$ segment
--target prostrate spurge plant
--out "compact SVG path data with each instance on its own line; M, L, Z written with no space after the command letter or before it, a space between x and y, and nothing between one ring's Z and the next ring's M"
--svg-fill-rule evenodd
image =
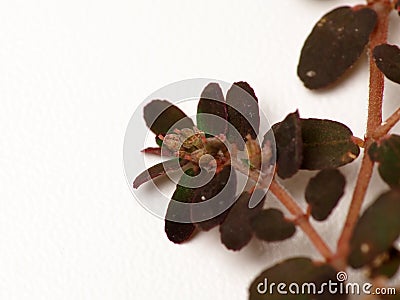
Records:
M198 104L197 126L178 108L167 101L154 100L144 108L145 122L155 134L159 148L147 148L143 152L171 156L171 160L155 165L138 176L132 185L137 188L145 182L179 168L187 170L177 186L167 211L164 231L173 243L183 243L199 230L208 230L219 225L222 243L230 250L241 250L253 236L264 241L277 241L290 238L299 226L324 258L322 263L303 257L291 258L267 269L254 280L249 289L249 299L347 299L345 294L295 295L261 294L256 286L266 278L272 282L293 283L337 281L336 272L351 267L355 269L363 268L371 279L379 278L379 284L395 275L400 265L400 253L394 244L400 234L400 136L388 133L400 119L400 109L396 110L386 121L382 123L382 109L384 77L400 84L400 48L387 44L388 15L394 9L400 10L400 1L372 0L365 5L336 8L322 17L313 28L302 49L297 71L299 77L308 89L321 89L333 83L353 65L368 45L370 72L368 117L365 139L355 138L348 127L335 121L316 119L301 119L298 111L291 113L282 121L272 126L276 149L270 132L259 133L259 118L258 100L252 88L246 82L236 82L224 96L219 84L211 83L205 87ZM318 221L326 221L344 193L345 178L337 168L353 161L360 155L360 147L364 149L361 166L345 223L335 252L331 250L309 222L310 216ZM268 174L285 179L294 176L300 169L320 170L305 187L305 198L310 208L305 213L275 177L268 187ZM221 206L205 213L203 222L174 222L170 217L194 215L190 208L183 209L173 203L200 203L217 196ZM388 190L377 198L360 217L361 208L373 170L374 163L378 163L379 176L388 184ZM293 215L289 221L280 210L265 207L264 199L267 188ZM187 181L205 171L213 174L206 184L197 188L188 187ZM240 172L247 175L246 189L239 195L235 195L237 183L236 177ZM239 151L246 152L246 160L238 156ZM254 209L249 203L251 198L257 199ZM205 118L205 114L218 116L215 120ZM394 296L380 296L384 299L399 299ZM219 213L220 207L229 207ZM214 217L207 220L207 214Z

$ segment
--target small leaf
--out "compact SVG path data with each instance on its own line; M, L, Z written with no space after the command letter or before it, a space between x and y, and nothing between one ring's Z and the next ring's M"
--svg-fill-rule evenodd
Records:
M319 172L315 177L311 178L306 188L305 195L306 201L310 206L311 210L311 214L313 218L319 221L322 221L328 218L328 217L337 204L344 193L344 189L346 181L345 178L339 170L335 169L326 169Z
M161 156L161 155L166 156L173 156L175 155L171 152L165 147L164 148L158 147L149 147L142 150L140 151L147 154L151 154Z
M167 211L165 221L165 231L168 238L171 241L179 244L184 242L191 237L195 230L195 225L191 223L183 223L172 221L177 219L184 220L190 220L190 206L182 206L178 204L179 202L186 203L191 203L194 195L195 189L188 187L187 177L182 176L178 184L172 197L174 201L170 201ZM191 177L195 176L197 173L193 169L189 169L184 173Z
M389 251L385 253L376 259L375 260L370 268L370 276L371 278L375 278L379 276L383 276L389 279L393 277L398 271L400 266L400 252L396 249L392 247Z
M371 160L375 161L379 163L379 173L383 180L392 187L400 187L400 135L391 135L386 138L382 139L379 145L376 142L371 145L367 153L370 155Z
M351 250L348 259L349 264L354 268L359 268L373 261L376 257L389 249L400 234L400 220L399 216L400 208L400 191L392 190L383 194L368 208L366 210L359 220L355 228L350 244L350 248Z
M183 112L177 107L169 102L165 100L154 100L147 104L144 108L144 117L146 124L156 135L158 138L158 135L165 135L168 131L172 131L174 129L193 128L194 125L192 120Z
M301 119L303 147L303 159L301 168L311 170L319 170L327 168L336 168L351 162L359 155L360 151L359 147L352 140L352 132L348 127L341 123L329 120L313 119Z
M336 271L330 264L317 264L312 262L309 258L301 257L296 257L284 261L270 268L263 271L251 284L249 291L249 300L300 300L331 300L343 300L347 298L346 294L335 293L331 293L326 286L328 282L332 282L333 286L337 286L338 282L336 278Z
M224 97L222 91L220 87L217 83L209 83L205 88L202 93L198 104L197 113L197 124L198 128L206 133L214 136L220 134L225 134L227 129L227 108Z
M204 219L205 221L198 222L197 224L200 229L207 231L221 224L225 219L228 213L229 209L236 200L236 190L237 182L235 170L229 166L225 166L223 169L215 174L212 179L203 186L196 189L194 196L193 203L198 203L206 201L213 201L206 208L202 207L201 210L192 210L193 219Z
M378 68L382 71L387 78L397 83L400 83L400 48L394 45L383 44L374 48L373 52L373 56L376 64Z
M259 239L271 242L276 241L280 241L289 238L294 235L296 229L295 225L291 222L285 219L283 214L280 210L274 209L267 209L261 211L252 218L251 222L251 226L255 234Z
M247 192L243 192L240 196L237 201L232 207L229 212L226 218L220 227L221 239L222 243L230 250L239 250L245 246L251 239L253 235L253 231L250 225L250 220L255 214L261 210L265 199L259 202L257 206L253 208L249 208L249 202L251 194ZM265 194L262 190L257 190L253 193L257 193L264 198Z
M369 36L373 31L377 22L377 15L374 10L367 8L355 9L347 6L337 8L322 17L314 27L303 46L297 71L298 75L306 87L312 89L316 89L324 87L335 81L348 69L355 63L360 56L369 40Z
M176 158L160 163L159 163L142 172L142 173L137 176L133 183L133 188L137 188L144 183L150 180L160 176L164 175L168 172L178 171L181 167L188 163L188 161Z
M157 147L150 147L143 149L141 152L148 154L152 154L156 155L161 156L161 149L163 148Z
M236 134L232 128L228 128L228 140L232 143L236 144L240 150L243 150L245 140L248 133L254 140L257 137L260 123L258 100L253 90L247 82L237 82L232 85L232 87L228 90L226 98L228 117L228 121L232 126L236 128L239 133L241 138Z
M298 111L290 114L282 121L271 127L274 133L277 150L277 170L278 176L284 179L292 177L299 169L302 163L302 136L301 123Z

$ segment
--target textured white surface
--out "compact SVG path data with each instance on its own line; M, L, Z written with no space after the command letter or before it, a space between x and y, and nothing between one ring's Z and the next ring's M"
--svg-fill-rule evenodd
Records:
M290 256L305 254L319 257L300 231L292 241L275 244L252 243L239 253L230 252L220 244L217 230L199 236L190 243L178 247L167 241L163 231L163 222L142 209L132 196L125 181L122 165L122 148L125 128L136 106L150 93L166 84L183 79L197 77L217 78L226 81L246 80L253 86L272 123L281 120L287 113L299 108L303 117L331 118L348 124L356 135L362 136L366 118L367 72L365 56L337 89L314 93L306 90L296 76L297 59L303 42L316 20L324 13L340 4L354 4L358 1L327 1L307 0L285 1L183 1L90 1L21 1L3 1L0 5L0 129L0 299L246 299L248 284L260 271L274 262ZM315 224L332 247L340 231L357 168L356 164L342 168L350 180L346 196L327 223ZM398 106L399 86L388 83L385 111L386 116ZM393 14L391 42L399 41L399 18ZM375 175L370 194L376 194L385 187ZM287 183L304 182L312 175L303 172ZM301 191L294 186L290 190L302 200Z

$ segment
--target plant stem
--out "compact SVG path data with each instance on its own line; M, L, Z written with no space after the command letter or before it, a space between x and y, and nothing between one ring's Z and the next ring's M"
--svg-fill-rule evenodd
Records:
M398 108L387 120L378 127L376 129L372 136L374 138L373 139L377 140L379 139L388 133L400 120L400 108Z
M310 223L308 218L292 197L283 187L277 180L273 179L269 188L269 189L277 198L288 210L295 218L297 224L303 231L308 237L315 247L319 252L327 261L331 260L333 256L333 252L329 248L325 242Z
M373 167L373 163L370 159L367 152L368 147L373 141L373 135L377 128L381 125L382 119L382 108L384 84L384 75L377 67L372 57L372 52L375 47L387 41L388 17L391 7L390 1L380 0L382 1L369 1L370 7L375 10L378 16L377 26L371 35L368 50L370 71L369 84L369 97L368 114L365 149L361 166L358 175L356 186L354 190L352 199L342 233L338 241L337 250L337 257L343 260L347 257L349 250L349 243L355 226L359 217L360 212L365 196L372 175Z
M276 197L287 209L295 219L296 224L299 226L308 237L312 243L319 252L327 261L332 261L333 253L326 244L322 238L310 223L308 217L302 210L293 198L276 179L273 179L270 185L265 181L258 171L252 170L244 166L236 159L235 150L231 156L231 163L234 168L240 172L244 174L254 181L259 188L269 189Z

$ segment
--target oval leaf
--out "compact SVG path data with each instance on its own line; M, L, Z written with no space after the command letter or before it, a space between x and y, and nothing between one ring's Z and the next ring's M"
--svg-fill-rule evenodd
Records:
M396 135L391 135L381 141L379 146L376 142L371 145L368 151L371 160L375 161L379 163L379 173L382 179L388 184L392 187L400 187L400 136Z
M243 150L243 145L247 135L251 135L252 139L256 139L259 129L260 121L258 100L253 90L247 82L237 82L232 85L232 87L228 90L226 98L228 117L228 121L232 126L236 128L242 139L234 133L232 127L228 132L228 140L232 143L236 144L240 150Z
M194 125L192 120L182 111L177 107L171 103L165 100L154 100L147 104L144 108L144 117L146 124L156 135L165 135L168 131L172 131L174 129L193 128Z
M328 217L337 204L344 193L344 189L346 181L345 178L339 170L335 169L326 169L319 172L315 177L311 178L306 188L305 194L305 198L311 209L311 214L313 218L319 221L322 221L328 218Z
M171 220L178 219L190 219L190 206L179 206L175 201L180 202L187 203L191 203L193 200L195 189L189 188L188 183L186 177L182 177L179 182L176 188L172 197L172 201L170 201L167 211L165 221L165 231L168 238L171 241L179 244L184 242L191 237L195 230L195 225L191 223L182 223L173 221ZM192 169L190 169L185 172L185 174L192 177L198 174Z
M197 224L200 229L207 231L221 224L225 219L229 211L229 209L236 200L236 189L237 183L235 170L229 166L225 166L222 170L216 173L210 181L203 186L196 189L193 200L193 203L208 201L212 199L213 203L204 208L204 207L200 210L192 210L192 215L197 219L205 219L205 221L199 222Z
M202 93L198 104L197 111L197 124L198 128L208 134L214 135L221 134L226 134L227 126L227 109L224 97L221 89L218 83L209 83L205 88Z
M259 239L271 242L276 241L280 241L289 238L294 235L296 229L295 225L291 222L285 219L283 214L280 210L276 209L266 209L268 210L263 210L256 214L251 220L251 226L255 234Z
M339 7L330 12L322 17L314 27L303 46L297 71L298 75L306 87L312 89L316 89L324 87L335 81L348 69L355 63L360 56L369 40L369 37L376 25L377 19L377 15L374 10L368 8L356 9L349 7Z
M359 220L355 228L350 244L350 248L351 250L348 259L349 264L354 268L359 268L373 261L377 256L390 249L395 240L400 236L400 220L399 216L400 208L400 191L392 190L381 195L364 213Z
M249 208L249 201L251 197L251 194L247 192L242 193L236 202L230 210L226 218L220 227L221 241L228 249L237 251L244 247L251 239L253 235L253 231L250 225L250 219L258 212L262 209L264 202L265 193L257 189L254 193L260 194L259 196L263 197L263 200L258 203L258 205L253 208Z
M400 48L394 45L384 44L378 46L374 48L373 53L374 60L377 66L384 74L388 79L397 83L400 83Z
M301 119L303 147L303 159L301 169L318 170L329 168L336 168L349 163L359 156L360 150L358 146L352 140L352 132L348 127L341 123L329 120L313 119Z
M299 169L302 163L302 149L303 145L302 140L302 136L301 123L298 111L290 114L282 121L272 126L273 133L274 133L277 150L277 172L278 176L284 179L292 177Z
M331 266L327 264L317 264L312 262L309 258L301 257L297 257L286 260L262 272L251 284L249 291L249 300L265 300L269 299L274 300L323 300L338 300L342 300L347 298L345 294L334 293L330 293L326 285L328 282L337 283L333 286L337 286L338 282L336 278L336 270Z
M133 188L137 188L144 183L148 181L157 177L162 176L169 172L177 171L178 170L183 166L188 163L188 161L176 158L175 158L155 165L144 171L136 177L133 183Z

